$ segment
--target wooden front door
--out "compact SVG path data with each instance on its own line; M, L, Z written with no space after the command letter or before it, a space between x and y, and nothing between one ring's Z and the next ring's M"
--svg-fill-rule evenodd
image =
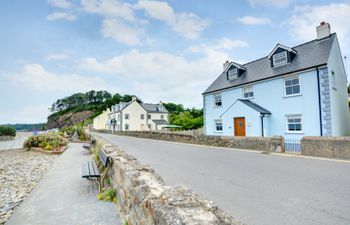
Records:
M245 117L237 117L239 118L234 118L234 136L246 136L245 119Z

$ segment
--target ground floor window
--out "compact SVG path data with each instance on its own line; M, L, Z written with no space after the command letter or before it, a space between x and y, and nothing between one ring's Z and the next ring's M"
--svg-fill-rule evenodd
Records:
M129 125L127 124L125 124L125 130L129 130Z
M286 124L287 132L302 132L302 115L287 115L286 118Z
M223 130L222 120L220 119L216 120L215 121L215 131L218 132L222 132Z

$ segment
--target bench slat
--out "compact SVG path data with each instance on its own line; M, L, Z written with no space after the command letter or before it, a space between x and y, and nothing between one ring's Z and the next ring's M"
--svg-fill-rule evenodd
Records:
M100 177L100 175L96 165L94 161L88 161L85 163L83 163L82 170L82 176L83 178L87 178Z

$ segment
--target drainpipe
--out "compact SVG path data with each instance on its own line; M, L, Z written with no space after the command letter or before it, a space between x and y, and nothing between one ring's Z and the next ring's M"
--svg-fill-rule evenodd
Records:
M321 94L320 87L321 83L320 85L319 69L317 67L316 69L317 73L317 77L318 91L318 97L319 109L319 113L320 129L320 136L323 136L322 123L322 111L321 104L322 106L321 101Z
M265 115L266 114L260 114L261 122L261 133L263 138L264 136L264 121L263 123L264 120L263 119Z

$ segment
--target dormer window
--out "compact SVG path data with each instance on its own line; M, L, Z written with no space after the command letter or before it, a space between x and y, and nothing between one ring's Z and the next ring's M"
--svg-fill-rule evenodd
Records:
M287 57L287 51L282 51L284 52L277 53L273 55L273 65L276 66L282 65L287 63L288 58Z
M228 73L228 80L232 80L237 79L238 75L238 70L237 68L233 68L229 70L228 71L227 75Z

